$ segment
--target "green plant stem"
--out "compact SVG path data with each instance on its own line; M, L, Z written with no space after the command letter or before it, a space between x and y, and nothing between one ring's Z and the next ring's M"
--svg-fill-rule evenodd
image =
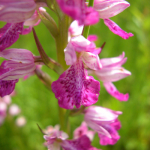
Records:
M89 7L93 7L94 3L94 0L89 0L89 4L88 5Z
M83 35L86 39L87 38L89 33L90 27L91 26L85 26L83 31ZM89 2L88 6L91 7L94 5L94 0L89 0Z
M56 41L57 57L58 62L62 65L62 66L65 71L68 67L66 64L65 59L64 50L66 47L68 43L68 35L69 21L69 17L66 15L65 15L60 19L59 19L58 23L59 29L59 33L55 40Z
M65 71L68 67L66 64L65 59L64 50L66 47L68 43L68 29L70 24L69 21L69 17L66 15L64 15L60 18L59 19L58 24L59 32L58 36L55 39L56 43L57 55L57 59L58 61L62 66ZM66 120L68 121L68 119L66 119L66 112L67 113L66 109L64 109L60 107L58 107L59 111L59 115L60 121L61 130L66 131L67 127L67 124L69 123L66 123Z

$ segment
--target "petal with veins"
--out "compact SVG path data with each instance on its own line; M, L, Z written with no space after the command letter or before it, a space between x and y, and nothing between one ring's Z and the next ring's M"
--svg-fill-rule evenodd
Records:
M60 76L58 80L53 82L52 85L52 91L54 92L55 96L58 100L59 106L66 109L73 109L74 105L78 108L82 105L87 106L91 105L97 102L100 89L100 85L98 81L97 81L92 77L87 75L83 65L82 60L79 60L75 63L67 70Z
M18 81L18 79L14 80L12 80L6 81L0 80L0 96L3 97L12 93L15 87L15 85Z
M6 48L10 46L15 43L18 39L19 38L19 34L22 34L23 28L23 23L7 23L4 27L0 29L0 51L2 51Z
M118 56L119 57L107 58L101 59L101 63L103 67L120 67L126 62L127 58L124 58L125 54L123 51L122 55Z
M23 22L27 19L31 17L33 15L36 8L36 2L35 4L34 0L18 0L20 1L16 0L1 0L0 3L0 20L5 22L12 23L16 23Z
M123 0L107 0L109 1L103 0L95 0L94 3L94 9L99 13L100 17L100 18L105 19L107 19L111 17L115 16L126 9L126 8L130 6L130 5L127 1Z
M29 50L23 49L7 49L7 50L0 52L0 57L2 57L6 59L21 63L27 64L28 63L34 63L34 59L33 55Z
M130 75L132 74L127 70L121 67L117 67L107 68L105 67L104 69L102 65L102 69L95 71L95 73L101 81L106 82L112 82L117 81Z

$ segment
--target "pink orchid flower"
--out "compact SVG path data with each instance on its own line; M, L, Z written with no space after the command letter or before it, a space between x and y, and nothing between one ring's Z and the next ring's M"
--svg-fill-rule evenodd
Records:
M62 141L68 138L68 136L65 132L61 131L59 131L59 126L56 125L55 127L49 126L46 131L46 135L44 135L44 139L47 141L43 144L49 149L47 150L60 150Z
M87 7L84 0L57 0L58 3L60 7L63 12L71 17L75 20L78 20L80 25L82 24L87 25L91 25L97 23L99 20L99 16L98 12L97 12L91 7Z
M94 43L86 39L82 36L77 34L77 30L79 26L78 22L73 22L70 27L69 30L70 39L68 44L64 51L65 53L65 60L67 65L70 65L70 68L65 71L59 78L58 80L53 82L52 85L52 91L54 92L55 96L58 100L59 106L66 109L73 109L74 105L78 108L82 105L87 106L89 106L97 102L100 88L100 85L98 81L97 81L92 77L87 75L87 71L85 70L83 62L90 68L96 70L101 68L101 64L98 55L101 49L96 47ZM78 32L80 35L82 28L81 26L80 32ZM73 27L75 27L74 29L73 31ZM73 35L77 35L77 36L73 36ZM78 53L78 57L77 55L76 53Z
M15 83L19 81L18 80L19 78L23 78L25 75L29 74L35 70L36 66L34 63L34 58L33 54L29 51L24 49L10 49L0 52L0 57L2 57L9 60L4 60L0 67L0 86L1 84L0 92L0 96L2 97L6 95L8 95L12 93L15 87Z
M113 33L118 35L122 37L124 39L128 39L128 38L133 36L133 34L132 33L128 33L121 29L116 23L109 19L110 18L118 14L123 11L128 7L131 5L126 1L124 0L94 0L94 7L93 7L99 14L100 18L104 19L104 22L107 27L108 25L108 27Z
M120 137L117 132L117 130L119 130L121 126L120 123L117 118L118 118L118 115L122 114L122 112L110 110L110 109L105 108L97 106L91 106L87 108L84 113L85 114L84 119L88 126L98 133L98 135L100 138L100 144L102 145L106 145L108 144L113 145L118 141Z
M59 127L57 126L54 127L54 128L51 126L49 126L46 131L46 135L44 135L44 139L47 141L43 144L46 146L47 146L48 150L60 150L62 148L64 150L72 150L73 147L73 150L99 150L91 146L91 142L87 136L86 135L82 136L77 139L73 140L67 140L68 136L65 132L61 131L59 131Z
M29 19L25 20L23 21L25 22L13 23L7 23L4 27L0 29L0 51L2 51L9 47L13 44L19 39L19 35L23 35L28 34L32 31L32 27L38 25L40 22L40 18L36 10L33 15ZM45 9L41 8L39 8L39 11L45 11ZM24 28L24 26L29 26L28 28Z

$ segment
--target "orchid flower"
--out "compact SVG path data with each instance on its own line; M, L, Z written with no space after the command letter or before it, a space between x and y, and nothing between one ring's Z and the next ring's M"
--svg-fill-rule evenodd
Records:
M118 14L123 11L128 7L131 5L126 1L124 0L94 0L94 6L93 8L99 13L99 17L103 19L106 26L108 26L108 27L113 33L118 35L122 37L124 39L128 39L128 38L133 36L133 34L132 33L128 33L121 29L116 23L109 19L110 18Z
M68 138L68 136L65 132L61 131L59 131L59 126L55 126L54 128L51 126L49 126L45 132L46 132L46 135L44 135L44 139L47 141L43 144L46 146L47 146L48 150L60 150L62 141Z
M81 105L88 106L89 106L97 102L100 88L99 82L97 81L92 77L87 75L87 71L85 70L83 62L90 68L96 70L101 68L101 64L98 55L99 51L100 53L100 48L96 48L95 44L86 39L82 36L80 35L72 37L73 34L76 34L76 30L78 27L78 26L79 25L75 23L70 25L73 26L77 26L77 28L72 32L71 31L71 27L69 29L70 35L71 37L69 42L67 46L64 51L65 53L65 60L67 65L70 65L70 68L65 71L59 78L58 80L53 82L52 85L52 91L54 92L55 96L58 100L59 106L63 108L69 109L73 109L74 104L78 109Z
M0 92L0 96L3 97L3 96L11 94L15 87L15 83L19 81L18 80L19 78L23 78L25 75L29 74L35 70L36 66L34 63L34 58L33 54L29 51L24 49L10 49L0 52L0 57L2 57L9 60L4 60L0 67L0 86L1 84Z
M68 136L65 132L59 131L59 130L58 126L55 126L54 128L50 126L46 131L46 135L44 135L44 139L47 141L43 144L46 146L47 146L48 150L60 150L60 148L63 148L63 150L99 150L91 146L91 142L87 136L85 135L82 136L74 140L67 140Z
M33 15L29 19L25 20L23 21L25 22L13 23L7 23L4 27L0 29L0 51L2 51L9 47L17 41L19 37L19 35L24 35L30 33L32 31L32 27L38 25L40 22L40 18L36 10ZM39 8L39 11L45 11L45 9L41 8ZM24 26L29 26L28 28L24 28Z
M121 101L127 101L129 97L129 95L128 94L124 94L120 93L112 83L113 82L117 81L130 75L132 74L127 70L122 67L121 66L126 62L127 58L124 58L125 54L123 51L122 55L118 56L119 57L109 58L101 59L102 68L98 70L94 71L94 72L101 81L103 81L104 86L108 92L110 94L117 99Z
M98 12L97 12L91 7L87 7L85 1L83 0L57 0L57 1L59 5L59 6L63 12L71 17L75 20L78 20L80 25L91 25L97 23L99 21L99 17Z
M121 126L120 123L117 118L118 116L119 115L123 113L119 111L114 111L109 109L97 106L91 106L87 108L84 113L85 114L84 119L88 126L98 133L98 135L100 138L100 143L101 145L105 145L109 144L112 145L116 143L119 139L120 138L117 132L117 130L119 130Z

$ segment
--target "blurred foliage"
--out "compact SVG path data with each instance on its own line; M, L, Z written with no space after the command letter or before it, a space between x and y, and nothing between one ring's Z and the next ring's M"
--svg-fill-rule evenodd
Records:
M119 118L122 124L122 128L118 131L121 137L117 144L112 146L100 146L98 135L94 137L93 145L104 150L150 150L150 93L149 89L150 85L150 49L149 51L150 43L150 2L146 0L131 0L128 2L132 5L128 9L111 19L117 23L121 28L128 32L131 32L135 35L127 40L125 40L114 34L104 25L103 20L101 20L98 24L91 27L90 34L94 34L98 35L99 39L96 43L97 47L100 47L105 41L106 44L100 55L100 58L113 57L120 55L124 51L128 59L124 66L128 70L132 72L132 76L126 78L120 81L115 83L116 86L121 93L130 93L130 98L128 102L121 102L110 96L106 91L101 82L101 90L99 100L96 105L100 105L114 110L118 110L124 112ZM16 89L17 95L12 98L12 103L18 104L22 111L21 114L26 117L27 123L25 126L20 128L15 125L15 118L8 116L3 124L0 128L0 150L44 150L48 149L43 146L44 141L42 133L38 130L37 123L43 129L50 125L54 125L59 123L58 112L58 105L53 93L46 89L36 76L32 76L26 80L21 80L16 85ZM55 41L48 32L47 28L41 23L35 29L43 47L48 55L57 61L56 54ZM11 47L15 48L21 48L31 50L35 55L39 55L32 33L28 35L20 36L19 40ZM83 117L82 115L68 119L71 121L71 129L72 131L81 124ZM43 65L42 70L48 73L54 81L57 79L58 75ZM52 17L56 18L55 14L51 13ZM5 23L0 23L1 28Z

